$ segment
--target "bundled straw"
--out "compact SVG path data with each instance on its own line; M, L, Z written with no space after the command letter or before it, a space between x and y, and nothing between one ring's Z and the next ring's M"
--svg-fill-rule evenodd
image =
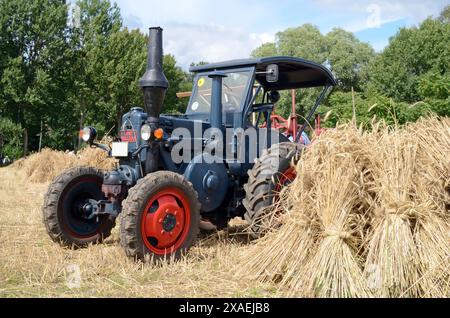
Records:
M450 149L450 118L422 120L407 127L407 131L419 143L417 159L417 175L414 186L415 201L418 205L426 207L422 212L416 223L414 235L423 272L423 276L418 283L423 291L423 295L429 297L449 296L450 274L450 227L448 209L450 205L450 193L449 189L450 175L450 158L448 150Z
M305 265L299 276L291 276L291 287L289 295L295 295L303 289L307 296L320 297L366 297L370 295L365 286L365 282L362 273L362 262L358 255L362 232L365 225L364 215L358 211L358 191L359 185L354 182L358 174L355 160L348 154L333 154L326 162L314 188L314 194L318 216L318 226L320 230L320 235L315 247L315 252Z
M402 295L416 298L420 293L418 286L410 288L418 279L421 272L417 251L411 229L412 223L417 217L419 212L411 201L415 172L417 148L417 142L409 142L401 132L395 131L386 134L377 147L380 163L374 170L375 181L374 190L377 196L377 207L374 222L374 229L369 245L369 251L366 261L366 274L377 279L372 287L375 294L384 297L397 297Z
M244 253L237 273L239 277L276 282L279 289L289 296L324 297L444 297L449 295L450 257L449 188L450 174L450 119L429 118L401 129L392 129L381 123L374 124L371 131L365 132L352 126L342 126L324 133L304 154L297 168L298 178L281 194L282 198L273 209L287 212L280 220L282 225L257 242Z
M245 253L240 261L241 265L238 270L238 275L248 276L253 279L264 281L280 281L283 277L284 272L297 269L297 265L301 266L304 260L308 257L316 236L315 229L312 227L313 217L308 211L313 211L312 202L314 201L307 197L308 193L304 191L298 191L292 192L284 190L280 195L281 199L274 208L278 211L282 211L286 213L282 219L283 225L282 230L272 232L260 239L256 248L252 248L249 253ZM303 202L303 205L291 204L295 202Z
M116 164L116 160L107 157L107 155L105 151L95 148L85 148L77 155L67 152L57 151L49 149L43 149L41 152L33 154L17 163L16 168L23 169L31 182L40 183L51 181L64 170L77 166L86 166L95 167L102 170L111 170Z

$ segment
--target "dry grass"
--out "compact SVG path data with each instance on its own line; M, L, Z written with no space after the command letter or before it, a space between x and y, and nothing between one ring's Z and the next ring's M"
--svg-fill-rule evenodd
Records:
M0 297L28 297L32 296L69 297L260 297L285 296L326 297L450 297L450 226L449 219L450 119L425 119L402 130L393 130L377 123L371 132L349 126L327 131L305 153L297 168L300 177L281 193L282 199L274 209L285 211L283 215L270 221L279 225L262 239L250 244L240 224L234 224L229 230L202 237L188 255L179 262L155 266L133 262L126 258L119 245L117 228L104 244L75 251L64 249L50 241L41 220L42 198L50 180L62 170L75 165L92 165L107 169L116 163L104 159L102 152L83 152L79 158L65 153L55 153L48 150L16 163L11 167L0 169L0 289ZM74 267L80 270L81 284L71 288Z
M274 297L272 285L234 279L229 269L233 267L236 257L247 242L246 237L235 233L240 231L237 227L201 238L188 256L180 262L155 266L132 262L124 254L119 245L117 227L110 238L103 244L75 251L64 249L50 240L42 223L41 208L43 195L49 183L35 184L28 183L26 175L23 171L11 167L0 169L0 275L0 297L222 297ZM70 288L73 266L78 267L81 273L81 283L79 287Z

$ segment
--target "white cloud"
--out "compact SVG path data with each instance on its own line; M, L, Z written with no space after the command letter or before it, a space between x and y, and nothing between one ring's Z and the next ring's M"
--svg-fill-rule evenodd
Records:
M347 15L352 15L354 19L341 27L352 32L356 32L376 27L388 23L400 20L406 20L409 25L417 24L430 16L434 16L438 15L444 6L448 4L448 0L362 0L358 1L350 0L317 0L316 3L321 9L326 9L341 12ZM373 18L378 14L380 20L378 25L373 25Z
M131 27L140 27L146 34L148 26L162 26L164 30L165 52L175 55L179 65L186 69L192 62L205 61L211 62L248 57L253 49L264 43L274 41L276 32L310 22L318 25L324 33L334 27L342 27L348 31L355 32L378 27L393 21L404 20L409 24L417 24L430 15L437 15L449 0L359 0L318 0L311 2L292 0L271 1L267 0L230 0L226 1L200 0L183 1L179 0L115 0L120 7L126 24ZM376 45L381 46L380 42Z
M237 0L219 1L200 0L186 1L164 1L116 0L125 18L125 24L130 23L134 25L140 24L142 32L147 33L149 26L162 26L164 30L164 52L175 55L179 65L186 70L192 62L206 61L211 62L248 57L253 49L266 42L274 41L276 29L267 31L265 24L263 30L258 30L267 13L271 3L262 3L258 0L241 1Z
M258 34L252 33L236 28L231 28L221 25L198 25L182 23L170 23L165 26L164 42L164 48L166 53L170 53L175 55L180 66L186 68L193 62L205 61L210 62L215 62L232 59L236 59L249 57L252 50L263 43L274 40L274 36L266 33Z

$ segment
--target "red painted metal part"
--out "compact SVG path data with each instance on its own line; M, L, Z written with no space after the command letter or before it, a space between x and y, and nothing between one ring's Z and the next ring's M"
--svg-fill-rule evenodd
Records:
M296 178L297 174L295 167L293 167L291 166L283 172L279 179L279 180L275 188L275 191L278 192L285 186L291 183Z
M137 140L136 132L133 130L124 130L120 131L120 138L122 142L136 142Z
M147 248L152 252L158 255L166 255L172 253L181 247L187 236L190 226L190 208L188 198L178 188L167 188L150 198L143 214L141 224L141 228L142 238ZM168 222L173 222L173 229L170 225L169 230L163 226ZM154 241L149 240L151 237Z
M326 129L321 128L321 118L320 114L316 116L315 123L316 136L320 136L325 130Z
M279 115L273 114L271 116L271 126L273 129L282 131L287 137L291 136L295 137L299 128L298 121L296 113L296 90L291 90L292 98L292 103L291 114L289 118L287 119ZM268 124L264 123L266 124L261 125L261 128L266 128Z
M271 117L271 125L273 129L282 131L283 134L288 137L293 137L297 136L297 132L301 129L301 125L298 124L298 119L296 113L296 91L292 89L291 94L292 104L291 113L290 117L286 119L280 115L272 114ZM315 120L315 133L317 137L326 130L321 127L321 118L318 114ZM264 123L264 124L259 127L266 128L268 123ZM304 143L302 137L300 137L300 143Z

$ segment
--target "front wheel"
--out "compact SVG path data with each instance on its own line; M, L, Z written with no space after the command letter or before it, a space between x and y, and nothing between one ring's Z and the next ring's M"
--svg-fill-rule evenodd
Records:
M171 172L162 171L153 173L138 181L137 185L129 191L129 196L124 202L123 206L120 232L121 242L127 256L144 261L151 260L155 262L162 259L179 258L193 245L199 232L200 214L200 205L197 198L197 194L192 185L181 175Z
M89 208L91 199L96 201L105 199L101 189L103 181L103 173L97 169L85 167L77 167L65 171L56 178L50 185L44 199L43 210L43 220L48 233L52 240L59 243L63 246L72 247L83 247L91 243L98 243L109 236L115 224L115 220L106 215L101 215L97 217L92 217Z

